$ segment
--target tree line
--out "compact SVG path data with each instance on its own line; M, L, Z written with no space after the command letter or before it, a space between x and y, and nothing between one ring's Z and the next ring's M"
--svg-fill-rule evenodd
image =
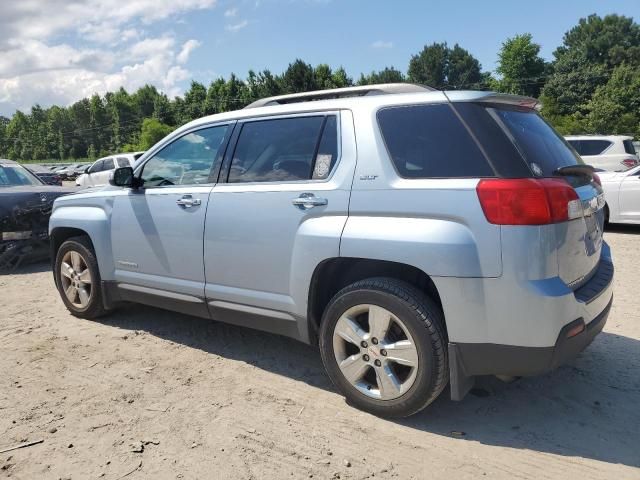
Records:
M410 58L406 72L390 67L351 78L342 67L334 69L325 64L313 66L298 58L280 75L268 71L249 71L245 81L234 75L213 80L208 87L194 80L183 96L171 99L151 85L146 85L131 94L123 89L80 100L67 107L55 106L47 108L35 104L29 113L18 111L10 118L0 117L0 157L23 160L98 158L115 152L146 149L177 127L199 117L241 108L259 98L282 94L379 83L408 82L425 84L440 89L479 89L531 96L542 99L544 117L563 134L588 133L640 135L640 26L630 18L620 15L592 16L582 19L564 35L562 44L553 52L553 60L549 62L540 57L540 47L527 32L507 39L498 51L497 69L494 73L483 71L481 64L470 52L458 44L436 43L428 45Z

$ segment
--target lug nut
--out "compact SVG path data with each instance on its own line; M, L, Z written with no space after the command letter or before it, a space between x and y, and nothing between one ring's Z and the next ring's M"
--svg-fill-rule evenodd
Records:
M363 356L363 360L366 362L368 362L370 358L369 355L365 354Z
M376 339L375 337L371 339L372 343L375 345L379 344L378 343L377 337Z
M381 353L382 356L387 356L387 351L385 349L381 349L380 353Z
M368 343L366 341L362 341L361 343L361 347L363 348L367 348L368 347Z
M376 359L374 363L376 365L374 366L380 367L381 365L381 361L377 359Z

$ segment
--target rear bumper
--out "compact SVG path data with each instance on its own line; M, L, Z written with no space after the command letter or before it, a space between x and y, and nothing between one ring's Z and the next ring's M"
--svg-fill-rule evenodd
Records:
M612 298L603 311L595 318L578 334L570 337L567 336L574 328L584 324L583 319L578 319L566 325L561 331L554 346L546 347L530 347L494 344L473 344L449 343L449 349L450 359L455 359L455 364L463 376L494 375L517 376L531 376L541 374L552 370L574 358L591 343L597 334L601 332L607 320L612 302Z
M571 360L587 347L602 330L607 320L613 300L612 285L614 269L609 259L604 259L588 283L571 294L572 302L576 303L583 315L563 326L559 331L554 343L548 346L526 346L491 343L477 343L451 342L448 346L452 400L461 400L472 386L474 377L483 375L532 376L548 372ZM545 318L539 318L538 325L544 325Z

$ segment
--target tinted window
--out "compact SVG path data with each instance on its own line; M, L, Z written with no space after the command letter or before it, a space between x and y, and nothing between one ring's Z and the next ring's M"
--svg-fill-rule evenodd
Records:
M234 154L229 174L228 182L262 182L307 180L311 178L314 167L314 158L325 117L300 117L250 122L243 125ZM329 169L335 153L328 150L319 162L326 164L329 154L331 158L329 162ZM322 169L321 174L329 174Z
M117 161L119 167L126 167L130 166L130 163L128 159L123 157L118 157Z
M17 186L39 186L44 183L35 176L35 175L20 165L0 165L0 187Z
M561 167L583 163L581 159L575 155L564 139L535 112L507 109L488 108L490 115L503 127L533 172L537 176L553 176L555 171Z
M625 152L630 154L635 155L637 154L635 147L632 140L624 140L624 144Z
M494 172L473 140L450 106L446 104L386 108L377 113L381 130L391 158L400 176L408 178L451 177L494 177Z
M604 140L570 140L569 142L578 153L582 156L589 156L598 155L602 153L611 146L611 142Z
M225 137L228 126L218 126L203 129L184 135L165 147L157 153L144 165L141 177L146 188L157 186L174 185L206 184L211 182L210 177L211 171Z
M111 170L115 168L114 161L112 158L108 158L104 160L102 171L103 170Z
M90 167L89 172L90 173L95 173L99 172L103 170L103 165L104 161L102 160L98 160Z

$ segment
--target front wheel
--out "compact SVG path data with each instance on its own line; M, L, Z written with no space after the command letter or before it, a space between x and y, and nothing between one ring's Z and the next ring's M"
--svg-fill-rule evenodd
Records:
M100 286L101 280L97 263L91 243L87 237L82 236L71 238L63 243L57 252L55 264L56 286L65 305L70 312L77 317L89 319L97 318L105 313Z
M320 333L320 349L325 367L332 381L351 403L361 409L377 415L389 417L405 417L413 414L428 406L442 391L448 382L448 366L443 314L437 304L416 288L404 282L388 278L371 278L349 285L334 296L324 313Z

